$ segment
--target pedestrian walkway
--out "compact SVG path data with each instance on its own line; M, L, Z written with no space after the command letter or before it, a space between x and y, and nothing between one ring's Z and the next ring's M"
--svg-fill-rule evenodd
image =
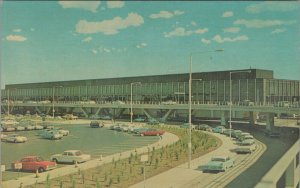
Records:
M226 155L231 157L235 157L235 153L230 152L230 150L234 149L236 146L230 138L220 134L211 133L215 136L221 139L223 143L222 146L213 151L191 161L191 169L188 168L188 163L185 163L155 176L148 179L147 178L145 182L141 182L130 187L131 188L159 187L160 188L183 188L188 187L187 185L198 177L201 172L198 168L200 165L204 165L209 162L212 156L222 156Z
M152 148L154 147L157 149L162 147L173 143L178 141L180 139L176 135L166 132L161 138L160 140L154 143L144 147L138 148L120 153L118 153L104 157L102 157L85 162L86 163L77 164L76 168L75 165L69 165L49 171L42 173L38 174L39 177L36 177L36 174L33 174L15 179L2 182L1 188L19 188L21 184L24 186L32 185L36 183L43 182L45 181L49 173L51 179L52 179L74 173L78 172L78 169L83 170L84 170L100 166L106 163L112 162L113 158L115 159L120 158L120 159L129 158L131 153L135 153L140 154L144 153L148 151L148 148Z

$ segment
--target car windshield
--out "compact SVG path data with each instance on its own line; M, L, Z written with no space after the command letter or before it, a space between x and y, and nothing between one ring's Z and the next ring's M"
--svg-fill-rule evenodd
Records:
M82 155L81 151L77 151L76 150L75 155L78 156Z
M225 159L223 158L212 158L211 162L212 161L225 162Z

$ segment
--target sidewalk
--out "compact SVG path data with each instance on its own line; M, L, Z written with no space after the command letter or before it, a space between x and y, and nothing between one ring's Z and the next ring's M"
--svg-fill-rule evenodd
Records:
M201 172L196 169L201 165L203 165L209 162L212 156L229 155L227 156L233 157L237 154L230 152L230 149L232 149L236 147L229 137L224 136L226 135L216 134L212 134L215 136L221 139L223 143L222 146L211 152L191 161L191 169L188 169L188 163L185 163L155 176L148 179L146 179L145 186L143 181L130 187L131 188L157 187L164 188L182 188L184 187L198 177Z
M101 159L94 159L78 165L77 169L76 167L75 169L75 165L69 165L49 171L48 171L44 173L40 173L38 179L34 173L28 176L21 177L17 179L10 180L2 182L0 185L1 188L19 188L21 183L24 186L32 185L36 183L43 182L46 180L48 174L50 174L50 179L53 179L58 177L67 175L69 174L78 172L78 169L84 170L95 167L100 166L106 163L112 162L112 159L120 158L121 159L125 158L129 158L131 153L135 153L135 150L131 150L120 153L116 153L116 154L104 157ZM148 147L153 148L153 147L157 148L157 149L167 145L178 141L179 139L176 135L169 133L165 133L158 142L154 143L150 145L135 149L138 154L144 153L148 151Z

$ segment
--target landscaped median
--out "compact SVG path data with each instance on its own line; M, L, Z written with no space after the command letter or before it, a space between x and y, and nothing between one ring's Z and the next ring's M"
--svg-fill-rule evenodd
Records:
M143 180L144 176L143 173L144 169L148 178L155 175L177 166L187 161L188 155L188 130L178 128L174 126L161 126L156 128L165 130L166 132L158 142L147 146L97 159L92 160L81 164L68 166L39 174L38 179L33 175L14 180L14 185L4 181L3 188L12 188L23 183L24 187L40 188L51 187L72 187L76 188L99 187L127 187ZM221 145L221 141L217 138L199 131L192 131L192 157L194 158L198 157L215 149ZM141 162L141 156L147 155L148 159L147 162Z

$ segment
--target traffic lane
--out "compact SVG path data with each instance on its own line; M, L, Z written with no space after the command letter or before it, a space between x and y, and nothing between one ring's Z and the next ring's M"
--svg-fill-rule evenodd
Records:
M257 139L264 143L267 147L267 149L261 157L257 160L258 161L241 174L227 185L226 188L240 188L241 186L244 188L253 188L261 179L271 168L283 155L295 142L299 137L299 133L297 129L291 128L281 128L280 132L282 136L279 138L274 138L266 137L263 132L263 127L254 125L256 126L249 127L249 125L234 125L233 128L235 129L239 129L243 131L249 132Z

